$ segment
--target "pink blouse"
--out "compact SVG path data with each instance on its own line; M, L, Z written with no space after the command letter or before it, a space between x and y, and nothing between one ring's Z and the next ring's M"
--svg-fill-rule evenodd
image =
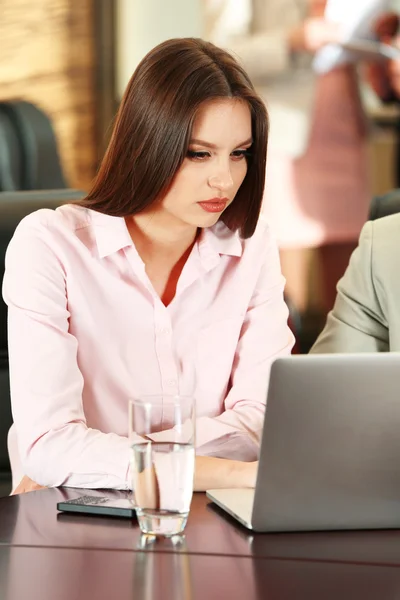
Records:
M202 232L182 270L174 300L166 308L154 290L129 234L124 219L105 215L75 205L65 205L55 211L44 209L27 216L19 225L7 251L3 295L9 309L9 351L12 405L19 457L11 451L15 482L24 473L41 485L130 489L128 429L128 399L140 395L193 393L197 404L196 441L198 454L251 461L257 459L264 414L270 365L276 357L290 353L294 339L287 325L288 310L283 300L284 279L281 274L277 250L267 225L261 219L253 238L243 241L220 223ZM22 472L14 473L20 457Z

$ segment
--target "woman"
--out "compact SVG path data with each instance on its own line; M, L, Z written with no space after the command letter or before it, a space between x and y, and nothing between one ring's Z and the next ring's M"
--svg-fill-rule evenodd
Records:
M266 100L271 122L264 210L278 241L283 273L287 280L287 295L300 312L306 311L309 305L310 249L318 249L318 261L321 267L321 307L324 314L332 307L336 293L336 282L344 271L368 212L369 190L364 113L360 98L356 73L353 66L344 65L316 78L312 66L313 55L327 44L340 39L340 26L324 19L325 0L205 0L208 4L208 38L234 51L242 60L258 91Z
M112 138L92 189L84 201L52 211L41 210L22 220L8 249L3 294L9 309L9 347L12 405L22 470L18 475L15 454L11 453L15 483L25 473L19 492L46 485L130 489L127 404L129 397L152 394L194 393L197 405L196 439L197 445L195 488L254 486L270 364L277 356L289 354L294 340L287 326L287 309L283 300L283 283L277 251L266 224L259 219L263 191L268 127L266 110L243 69L229 54L202 40L182 39L165 42L146 55L131 78L119 109Z

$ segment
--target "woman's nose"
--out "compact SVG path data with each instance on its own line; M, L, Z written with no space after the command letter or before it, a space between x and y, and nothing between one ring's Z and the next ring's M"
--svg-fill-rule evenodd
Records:
M233 181L230 169L225 170L214 174L209 177L209 183L210 187L223 191L229 190L233 185Z

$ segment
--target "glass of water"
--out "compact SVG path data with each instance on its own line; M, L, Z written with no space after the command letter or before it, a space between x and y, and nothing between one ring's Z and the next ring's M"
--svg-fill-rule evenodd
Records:
M133 494L139 526L143 533L151 535L173 536L183 532L188 518L193 491L195 460L195 402L192 396L172 396L161 395L139 397L129 401L129 431L131 451L131 467Z

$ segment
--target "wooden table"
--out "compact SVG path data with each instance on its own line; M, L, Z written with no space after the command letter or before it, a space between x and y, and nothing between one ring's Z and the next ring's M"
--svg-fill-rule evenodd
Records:
M159 540L153 542L141 535L136 523L125 519L63 514L56 511L56 503L61 500L77 497L87 492L74 489L50 489L14 497L0 498L0 600L11 600L121 600L141 598L148 600L198 600L237 600L314 599L323 600L400 598L400 532L392 531L280 534L253 534L242 527L209 502L204 494L195 494L185 536L177 541ZM123 492L114 492L119 498Z

